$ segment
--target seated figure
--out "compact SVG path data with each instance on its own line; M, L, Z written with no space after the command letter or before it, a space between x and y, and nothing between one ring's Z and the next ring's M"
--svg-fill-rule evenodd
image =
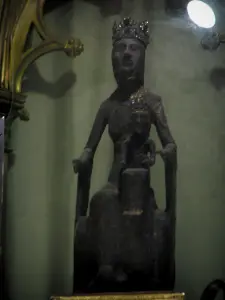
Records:
M145 51L149 42L148 22L136 22L130 18L126 18L119 24L114 24L113 31L112 65L117 84L117 88L109 98L102 103L96 116L88 141L80 158L73 161L74 172L78 174L78 185L76 209L76 230L74 250L74 292L110 292L148 290L172 290L174 283L174 272L175 262L174 258L175 240L176 175L177 161L176 145L169 129L161 98L145 89L144 82ZM107 184L93 196L90 202L89 216L86 215L89 203L89 192L93 160L96 149L106 126L114 146L114 157ZM150 169L155 163L156 153L155 144L150 137L151 125L155 126L162 145L162 150L158 151L165 164L166 198L166 207L164 211L158 210L153 190L151 186Z

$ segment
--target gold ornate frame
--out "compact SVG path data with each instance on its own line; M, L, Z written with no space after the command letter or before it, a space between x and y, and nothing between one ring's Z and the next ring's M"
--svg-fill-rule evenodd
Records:
M43 8L46 0L0 0L0 87L0 114L2 114L1 105L8 108L8 115L6 119L6 132L5 136L6 140L6 149L8 147L11 126L14 120L18 117L22 120L27 121L29 120L29 114L25 107L25 101L26 97L22 92L22 82L24 74L29 66L40 57L53 51L63 51L67 55L71 57L75 57L81 54L84 49L80 39L70 38L64 43L58 41L48 33L43 18ZM33 47L30 43L30 37L31 29L35 29L40 37L42 41L37 47Z
M84 295L64 296L53 296L49 299L52 300L184 300L185 294L183 293L131 293L127 294L111 294L91 295Z

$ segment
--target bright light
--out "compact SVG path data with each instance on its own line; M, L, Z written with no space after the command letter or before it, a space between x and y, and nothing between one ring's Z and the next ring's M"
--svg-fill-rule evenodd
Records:
M202 1L196 0L192 0L194 1L190 1L187 6L187 10L190 18L194 23L200 27L207 28L212 28L215 24L216 20L215 15L212 9L209 5Z

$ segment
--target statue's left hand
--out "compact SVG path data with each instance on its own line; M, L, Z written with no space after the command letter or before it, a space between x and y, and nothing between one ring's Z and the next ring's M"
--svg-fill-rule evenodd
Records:
M167 157L168 159L169 153L166 149L162 149L162 150L157 151L157 155L158 153L164 161Z
M172 144L168 144L166 147L159 151L156 151L157 154L161 154L160 155L164 161L173 157L174 157L174 155L176 152L176 145L171 143Z

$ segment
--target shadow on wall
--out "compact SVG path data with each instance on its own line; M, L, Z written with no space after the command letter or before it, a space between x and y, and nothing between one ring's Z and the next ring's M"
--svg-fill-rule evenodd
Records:
M64 6L66 4L73 2L73 0L46 0L46 2L44 6L44 14L50 13L51 12L55 9L59 7Z
M122 9L122 0L87 0L83 0L86 2L90 3L94 5L97 5L100 9L100 11L103 17L108 17L113 15L120 14Z
M41 75L38 69L36 64L34 63L27 71L25 81L24 79L23 86L23 90L25 93L32 92L36 92L40 94L44 94L50 97L51 98L59 98L64 96L72 87L76 82L76 74L71 70L67 72L62 74L60 78L55 82L49 82L44 79Z
M219 91L224 89L225 87L225 68L219 67L217 68L215 68L211 71L210 76L210 80L213 86L218 90L219 90Z
M31 92L35 92L40 94L44 94L52 98L59 98L64 96L72 87L76 82L76 74L71 70L62 74L59 79L54 82L49 82L44 79L41 75L39 71L36 63L34 63L27 69L23 83L23 91L26 93ZM73 9L73 0L47 0L44 6L44 16L55 10L60 7L60 11L65 14ZM27 46L30 47L34 44L38 44L42 42L33 26L30 31L30 34L27 42ZM64 34L67 36L67 33Z

